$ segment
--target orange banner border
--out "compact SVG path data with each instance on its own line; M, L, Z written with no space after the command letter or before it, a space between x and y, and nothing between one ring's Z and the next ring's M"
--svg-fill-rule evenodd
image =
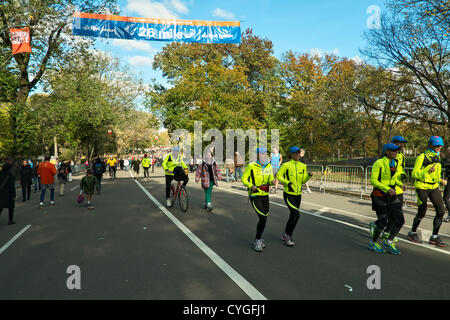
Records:
M109 15L97 14L78 12L74 12L73 17L76 18L84 18L104 20L119 21L139 23L160 24L166 24L181 25L204 26L211 26L215 27L219 26L230 27L240 27L240 21L211 21L189 20L163 19L144 18L134 17L128 17L113 15Z

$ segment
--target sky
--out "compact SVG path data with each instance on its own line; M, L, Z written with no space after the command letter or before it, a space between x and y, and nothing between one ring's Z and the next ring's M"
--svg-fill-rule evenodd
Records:
M274 45L275 56L280 59L284 52L291 50L297 53L306 53L322 55L327 52L343 57L358 59L365 59L358 50L367 46L362 34L376 21L377 8L382 13L384 9L384 0L232 0L225 1L207 0L119 0L120 16L154 18L166 18L192 20L241 21L241 32L248 28L252 29L254 35L271 40ZM160 71L152 69L153 58L168 43L156 41L143 41L102 39L98 38L95 45L96 49L104 51L114 57L119 58L123 65L128 65L129 71L141 76L144 81L149 82L153 79L160 83L166 83Z

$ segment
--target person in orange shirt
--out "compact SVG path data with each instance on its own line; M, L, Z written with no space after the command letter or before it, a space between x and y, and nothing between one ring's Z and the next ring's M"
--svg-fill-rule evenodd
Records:
M56 168L53 164L49 162L50 160L50 156L46 156L44 162L39 166L38 171L38 176L40 176L42 189L40 199L40 207L42 208L44 205L44 201L46 190L48 187L50 190L51 205L54 206L55 204L54 200L55 180L54 176L55 176L57 172Z

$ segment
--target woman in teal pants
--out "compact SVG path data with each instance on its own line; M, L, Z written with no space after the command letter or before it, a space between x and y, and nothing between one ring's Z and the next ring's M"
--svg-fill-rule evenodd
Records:
M205 158L202 162L197 168L195 180L197 183L201 181L202 188L205 190L205 204L204 208L209 212L213 210L211 198L212 190L214 186L218 186L218 181L222 179L221 172L218 166L215 161L211 155L211 153L207 153Z

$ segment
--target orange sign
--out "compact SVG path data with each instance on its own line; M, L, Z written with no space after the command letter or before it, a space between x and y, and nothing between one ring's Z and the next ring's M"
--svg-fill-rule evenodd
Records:
M13 55L23 52L32 52L31 48L30 37L30 32L29 28L23 28L21 29L10 29L10 31L12 46Z

